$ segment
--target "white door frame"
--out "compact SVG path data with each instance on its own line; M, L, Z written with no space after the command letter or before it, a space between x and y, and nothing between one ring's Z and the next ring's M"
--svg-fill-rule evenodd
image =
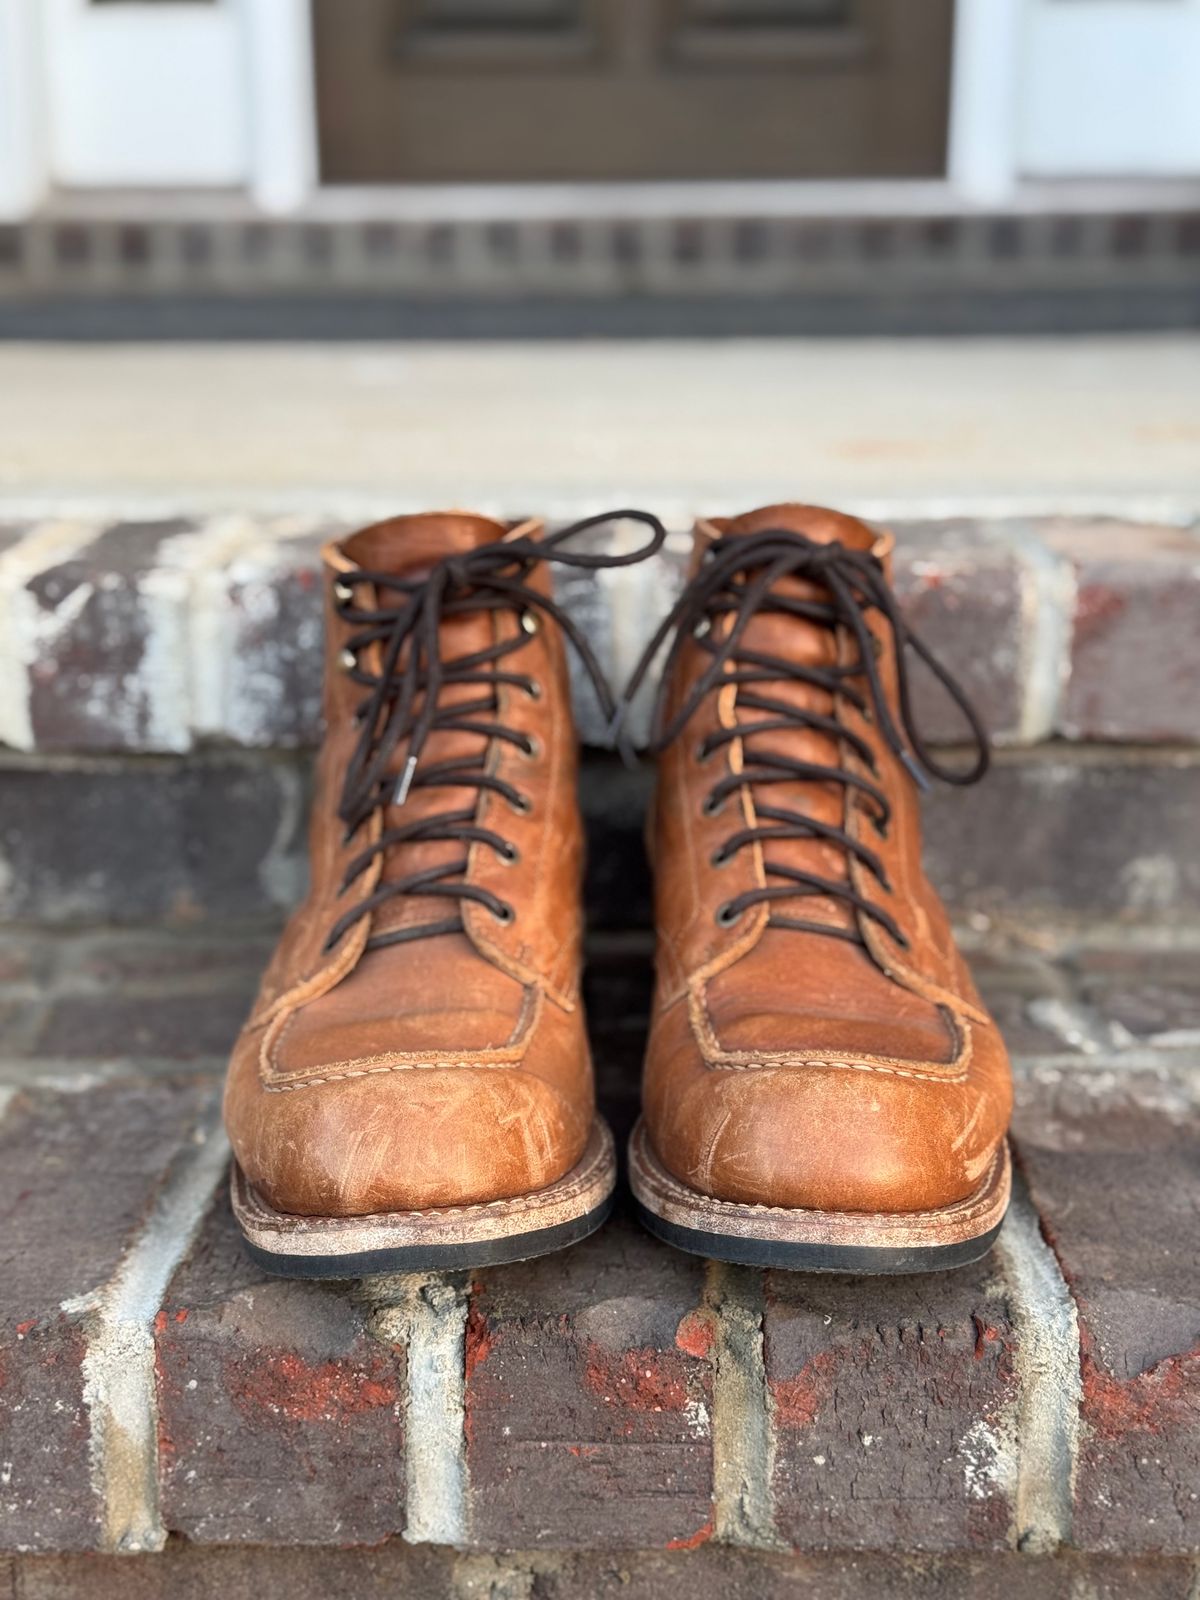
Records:
M1167 178L1200 175L1200 0L1027 0L1022 47L1022 111L1015 155L1022 174L1033 177L1078 176L1126 177L1150 173Z
M87 5L87 0L0 0L0 217L27 216L52 187L224 187L242 190L267 214L286 214L302 207L318 190L318 163L309 0L217 0L202 6ZM946 198L951 203L994 207L1014 198L1024 177L1179 176L1200 174L1200 98L1190 80L1200 49L1200 0L956 0ZM114 100L133 108L124 121L109 114ZM899 181L889 187L897 193L916 186Z
M162 7L134 3L93 6L86 0L0 0L0 217L20 217L35 209L50 188L245 188L258 208L271 214L292 211L312 194L318 181L309 7L307 0L213 0L212 4ZM113 117L112 105L125 106L125 115Z
M38 207L49 185L49 169L43 70L44 55L41 36L41 0L0 0L0 219L19 219Z

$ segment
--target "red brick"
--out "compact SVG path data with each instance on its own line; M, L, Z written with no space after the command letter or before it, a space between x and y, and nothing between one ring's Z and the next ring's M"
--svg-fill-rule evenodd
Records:
M371 1544L403 1529L405 1352L369 1335L364 1308L346 1284L308 1283L268 1277L247 1260L223 1194L169 1288L156 1324L162 1517L168 1529L205 1543Z
M1074 565L1077 583L1069 679L1062 716L1062 730L1071 737L1132 740L1195 740L1200 737L1200 528L1178 528L1098 520L1091 524L1051 524L1043 531L1051 548Z
M1200 1548L1200 1236L1196 1223L1196 1153L1200 1140L1200 1118L1193 1099L1164 1076L1044 1072L1021 1082L1015 1129L1020 1157L1045 1230L1078 1305L1082 1353L1082 1432L1072 1541L1082 1549L1131 1553L1185 1553Z
M774 1481L779 1535L791 1546L808 1551L843 1549L925 1552L1007 1548L1010 1539L1012 1482L1011 1409L1016 1393L1015 1338L1005 1290L993 1261L947 1274L895 1279L768 1274L764 1340L767 1381L777 1434Z
M21 1091L0 1121L0 1397L0 1549L85 1550L96 1545L100 1529L89 1455L89 1423L83 1401L81 1366L85 1351L86 1297L106 1283L142 1225L164 1176L212 1099L212 1083L156 1080L150 1083L112 1085L74 1094Z
M1168 1043L1176 1040L1180 1049L1200 1043L1200 961L1193 950L1147 952L1136 948L1083 951L1078 958L1082 997L1106 1019L1122 1026L1137 1039Z
M479 1274L472 1296L467 1331L466 1425L472 1542L484 1548L693 1547L712 1535L712 1362L698 1333L704 1265L658 1245L630 1222L618 1221L564 1255Z
M202 730L247 746L293 746L315 743L320 733L324 574L320 561L320 546L333 529L275 523L264 529L261 539L247 546L214 581L208 603L217 607L222 621L225 683L219 727Z
M924 802L926 861L932 879L957 914L978 911L1005 919L1104 917L1133 922L1195 916L1200 910L1200 751L1162 753L1071 749L1064 745L1049 745L1029 754L1005 753L978 788L960 790L937 785Z
M1022 730L1028 664L1023 599L1024 565L1017 546L1003 533L1003 524L991 526L961 520L953 522L898 525L895 581L906 621L922 637L967 693L993 736L1013 736ZM955 742L966 737L966 724L939 684L910 650L909 663L917 724L931 742Z
M255 974L250 973L242 994L147 996L95 995L69 996L55 1002L40 1029L32 1051L39 1056L77 1059L120 1058L155 1058L184 1061L226 1057L253 999Z
M176 686L164 682L164 673L178 673L179 684L186 683L186 662L177 658L186 653L186 588L180 583L158 597L156 610L150 610L144 588L147 579L166 570L159 565L166 542L196 529L190 521L124 522L102 530L85 550L36 574L25 586L37 607L54 626L39 636L37 656L29 670L29 714L37 747L45 750L170 749L186 744L186 728L169 726L162 696Z
M33 1558L12 1564L13 1594L28 1600L159 1600L168 1593L175 1600L276 1600L326 1600L333 1594L355 1595L355 1600L661 1600L681 1594L692 1600L905 1600L1097 1600L1191 1600L1194 1568L1189 1562L1061 1557L1038 1559L1016 1554L912 1560L857 1554L807 1557L710 1546L691 1552L604 1551L557 1554L458 1555L443 1547L413 1546L394 1540L377 1549L211 1548L174 1541L162 1555L95 1558Z
M169 923L187 927L207 919L276 915L296 898L301 881L306 762L217 753L192 759L79 757L50 764L36 758L0 755L0 849L8 869L0 886L0 918L49 923Z

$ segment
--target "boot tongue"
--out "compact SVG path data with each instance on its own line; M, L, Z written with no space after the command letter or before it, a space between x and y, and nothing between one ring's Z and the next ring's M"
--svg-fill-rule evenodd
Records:
M342 557L365 571L421 581L436 563L447 556L462 555L505 538L510 531L506 524L468 513L450 511L399 516L374 524L352 535L337 547ZM384 828L394 828L448 812L475 810L480 796L475 788L438 785L412 789L403 807L389 806L384 813ZM444 840L409 842L385 854L380 882L393 882L410 875L451 865L467 856L468 844ZM407 926L438 923L456 910L454 902L434 896L406 895L386 900L372 918L372 934L385 934ZM438 642L444 661L487 650L495 641L493 613L483 610L443 618ZM487 741L480 735L454 730L436 730L429 737L420 758L423 766L485 758ZM444 685L440 705L480 700L478 685ZM399 778L408 756L407 740L397 748L388 766L392 776ZM394 591L382 590L381 604L394 605L399 598Z
M871 551L882 545L881 536L859 519L820 507L798 503L786 503L760 508L733 518L716 518L700 525L701 534L730 537L747 536L771 529L780 529L803 535L813 542L824 544L838 542L851 549Z
M509 531L505 524L481 516L458 512L440 512L398 516L372 525L351 536L340 545L341 553L356 566L368 571L419 577L446 556L459 555L503 539Z
M786 530L823 544L838 542L850 549L879 553L887 563L888 540L858 519L816 506L790 503L764 507L731 519L714 519L698 526L698 557L706 539L746 537L768 530ZM838 635L834 628L764 610L752 618L743 636L743 647L827 672L839 664ZM838 740L823 731L797 725L794 731L775 730L759 735L747 730L742 739L747 765L752 766L757 751L778 753L803 763L838 768L843 757ZM846 824L847 793L841 784L799 780L759 790L759 799L838 828ZM763 851L767 861L831 880L845 880L849 869L844 849L826 840L776 841ZM843 899L813 894L775 902L780 914L845 928L853 926L853 914ZM804 710L827 716L835 714L834 696L814 685L781 679L763 686L765 694ZM780 581L777 592L820 603L829 598L823 585L804 579L788 578ZM738 704L737 719L745 730L773 715Z

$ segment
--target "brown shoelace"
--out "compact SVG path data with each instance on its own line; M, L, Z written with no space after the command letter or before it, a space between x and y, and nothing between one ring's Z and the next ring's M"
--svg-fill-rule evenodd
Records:
M673 635L654 705L649 750L657 755L678 737L710 692L734 684L738 705L765 715L705 737L697 753L703 758L736 740L748 738L745 767L716 781L703 801L706 815L716 814L729 796L744 787L753 792L758 825L733 832L714 855L716 865L754 844L763 846L766 883L725 902L715 913L719 925L731 926L752 906L810 896L827 896L880 923L902 947L908 942L889 911L858 892L849 879L831 879L765 859L773 841L818 839L835 844L860 862L887 891L890 887L880 856L846 830L771 801L760 792L774 785L801 782L836 784L863 797L878 836L886 837L891 811L871 747L836 716L839 699L875 720L887 745L922 789L928 788L927 775L952 784L971 784L983 776L990 760L986 730L963 690L905 621L877 557L837 543L819 543L791 530L767 529L750 535L718 538L647 646L622 697L622 712L628 707L668 638ZM912 647L963 713L977 753L974 763L961 772L936 760L914 723L905 647ZM817 667L747 648L741 643L752 618L762 612L787 615L824 628L846 627L857 642L858 657L851 663ZM867 770L867 777L847 766L805 762L762 746L766 734L813 729L844 742ZM674 663L690 637L712 656L674 716L664 725L664 694ZM899 726L888 703L865 613L873 608L885 617L896 644ZM796 682L825 691L833 701L833 715L797 706L771 694L765 685ZM769 924L862 942L857 929L773 913ZM808 599L777 592L777 585L790 577L818 585L828 598ZM731 615L733 624L718 637L718 623Z
M413 790L442 787L499 793L516 812L528 811L531 802L517 787L487 770L487 751L495 739L534 754L528 735L506 726L499 717L498 688L506 684L536 698L540 688L530 676L502 667L504 659L524 646L544 615L558 625L575 651L608 719L616 712L611 688L587 638L561 606L526 582L539 563L592 570L631 566L657 553L667 537L657 517L639 510L617 510L590 517L539 539L522 538L498 541L442 559L418 578L360 569L336 575L335 603L339 616L356 629L344 646L350 677L369 691L355 713L362 730L347 767L338 810L348 842L374 812L403 807ZM512 922L516 910L486 888L465 881L468 861L464 858L387 881L338 918L324 946L329 951L353 925L390 899L412 895L439 897L457 904L448 918L371 936L367 949L462 930L461 902L471 900L483 905L501 922ZM441 811L387 829L347 865L341 890L345 893L376 857L415 842L447 841L485 844L510 863L519 857L515 846L496 830L478 825L475 806ZM445 619L480 612L515 612L522 624L517 636L465 655L443 660L441 626ZM632 520L650 528L650 539L627 554L590 553L563 547L586 530L617 520ZM480 755L449 761L421 760L429 737L438 730L474 734L487 741ZM394 605L355 606L354 589L361 585L396 596ZM448 685L476 687L479 696L443 706L440 693ZM382 646L381 669L376 675L362 665L364 650ZM408 746L399 779L392 769L397 750Z

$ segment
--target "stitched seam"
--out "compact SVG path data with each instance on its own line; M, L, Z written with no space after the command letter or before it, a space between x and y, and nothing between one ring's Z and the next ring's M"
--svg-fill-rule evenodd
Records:
M518 1059L490 1062L474 1060L454 1061L441 1060L391 1063L384 1065L359 1068L349 1068L321 1076L307 1078L300 1082L264 1083L262 1087L268 1093L292 1092L342 1080L394 1072L437 1070L489 1070L504 1071L520 1070L520 1063Z
M478 1068L482 1070L519 1070L525 1058L529 1042L539 1019L544 996L542 991L527 988L523 996L521 1013L516 1028L505 1046L490 1054L492 1059L467 1061L447 1059L397 1059L394 1053L383 1053L361 1058L349 1058L344 1068L336 1066L312 1078L276 1067L276 1052L286 1033L299 1014L299 1008L290 1013L272 1037L264 1038L260 1059L266 1066L259 1078L266 1092L277 1092L386 1071Z
M794 1052L765 1053L748 1060L745 1055L733 1055L722 1051L707 1005L707 986L695 985L689 993L689 1011L694 1035L700 1048L704 1067L709 1070L750 1071L782 1067L843 1068L909 1078L932 1083L953 1084L967 1081L974 1054L970 1023L966 1017L955 1017L962 1030L960 1049L954 1061L946 1065L957 1070L948 1071L931 1064L928 1068L904 1065L898 1062L853 1060L848 1058L817 1058Z

